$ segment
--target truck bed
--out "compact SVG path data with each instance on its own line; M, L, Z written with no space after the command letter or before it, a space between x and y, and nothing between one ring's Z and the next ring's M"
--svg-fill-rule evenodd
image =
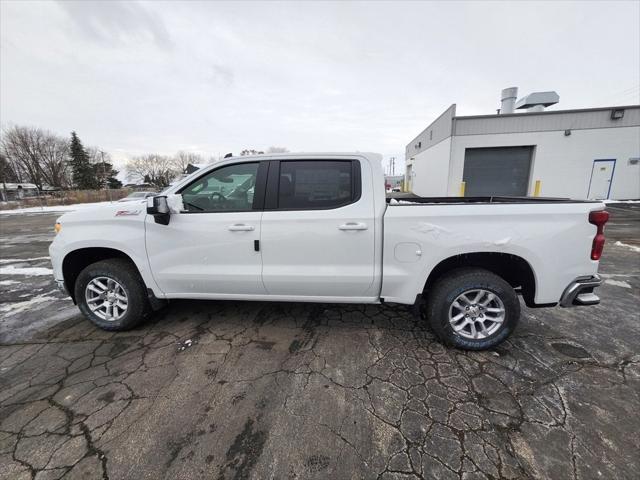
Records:
M484 253L516 256L525 261L535 276L535 304L557 303L567 285L579 276L596 274L598 262L589 259L596 227L588 222L589 212L605 208L603 202L578 200L564 198L488 196L484 197L417 197L402 199L388 199L388 206L384 214L383 253L383 299L407 304L410 296L421 292L424 284L406 285L413 279L423 279L442 262L457 256Z

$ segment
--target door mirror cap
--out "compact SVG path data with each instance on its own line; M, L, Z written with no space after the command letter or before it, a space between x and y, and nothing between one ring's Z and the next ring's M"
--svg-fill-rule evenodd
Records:
M170 210L166 196L156 196L147 199L147 214L152 215L154 218L156 223L159 223L165 225L169 223L170 214Z
M169 214L170 212L169 207L166 196L155 196L147 199L147 213L151 215L162 214Z

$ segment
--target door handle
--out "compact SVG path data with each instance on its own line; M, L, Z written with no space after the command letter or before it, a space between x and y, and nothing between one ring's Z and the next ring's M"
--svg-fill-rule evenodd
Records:
M341 230L365 230L369 227L364 223L358 222L348 222L344 224L343 224L338 227Z
M251 231L255 230L255 227L250 225L240 224L233 224L235 225L230 225L228 228L229 231Z

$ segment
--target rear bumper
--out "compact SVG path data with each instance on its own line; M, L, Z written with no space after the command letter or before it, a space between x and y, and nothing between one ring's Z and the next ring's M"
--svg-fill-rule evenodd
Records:
M560 300L560 306L565 307L595 305L600 303L600 298L594 293L594 289L601 285L602 281L599 275L592 275L594 276L579 277L569 284L564 291Z

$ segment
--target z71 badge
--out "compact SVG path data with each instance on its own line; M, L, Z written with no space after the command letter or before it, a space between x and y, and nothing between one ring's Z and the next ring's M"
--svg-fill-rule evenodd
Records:
M139 215L141 212L141 210L120 210L115 213L115 216L132 216Z

